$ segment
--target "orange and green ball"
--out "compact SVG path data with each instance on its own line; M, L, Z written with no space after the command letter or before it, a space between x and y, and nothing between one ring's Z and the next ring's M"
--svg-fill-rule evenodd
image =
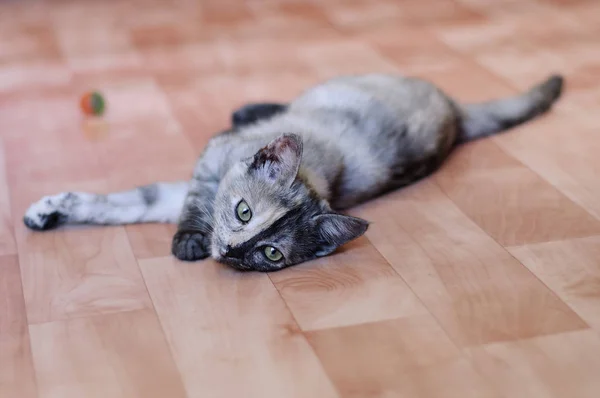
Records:
M104 99L100 93L96 92L90 92L82 96L80 103L83 112L89 115L93 115L98 116L103 114L105 109L105 103Z

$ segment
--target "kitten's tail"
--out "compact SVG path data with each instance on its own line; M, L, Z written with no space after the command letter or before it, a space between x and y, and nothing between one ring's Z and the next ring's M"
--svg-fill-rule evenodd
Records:
M548 111L554 102L560 97L563 87L563 77L555 74L543 82L533 87L524 93L513 97L481 103L462 105L462 130L456 142L459 143L473 140L498 133L528 121Z
M64 192L56 195L44 197L30 206L24 217L24 224L32 230L44 230L53 229L64 224L91 224L114 225L157 222L166 223L174 223L178 221L189 187L189 182L180 182L157 183L144 186L128 191L106 194L98 194L78 192Z

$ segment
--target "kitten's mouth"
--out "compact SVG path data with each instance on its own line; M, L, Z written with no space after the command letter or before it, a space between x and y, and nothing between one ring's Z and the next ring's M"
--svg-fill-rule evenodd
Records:
M216 260L237 270L242 271L250 271L253 269L252 268L243 264L242 260L234 258L229 257L219 256Z
M215 238L212 249L212 257L217 261L233 268L240 271L249 271L253 269L251 267L243 264L243 260L237 257L228 256L227 250L218 238Z

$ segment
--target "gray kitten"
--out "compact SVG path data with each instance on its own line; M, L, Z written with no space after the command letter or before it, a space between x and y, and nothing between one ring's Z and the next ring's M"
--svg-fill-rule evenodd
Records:
M197 162L191 181L153 184L125 192L102 195L87 193L64 193L43 198L28 209L23 221L30 229L45 230L69 223L120 224L151 222L178 222L178 230L172 241L172 253L181 260L192 261L211 257L241 270L273 271L332 253L341 245L362 235L368 227L367 221L336 212L424 178L437 169L457 144L494 134L531 119L548 110L561 94L563 79L557 75L515 97L470 105L459 104L428 82L416 78L372 74L335 78L309 89L289 104L249 104L233 114L233 128L212 138Z

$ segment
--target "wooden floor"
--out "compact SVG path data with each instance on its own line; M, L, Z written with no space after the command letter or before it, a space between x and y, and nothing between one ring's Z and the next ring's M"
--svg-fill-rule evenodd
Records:
M59 398L296 397L457 397L559 398L600 397L600 68L600 2L591 0L268 0L0 1L0 398L55 397ZM343 73L384 72L411 74L429 78L461 100L472 101L510 95L556 71L567 74L567 93L551 114L507 134L460 147L436 176L351 211L374 222L366 235L333 256L273 274L238 273L210 260L193 264L177 262L168 254L173 226L158 225L68 229L47 233L31 233L20 221L28 205L42 195L67 190L112 191L154 181L188 178L195 158L211 134L227 126L231 109L251 100L288 100L312 83ZM103 91L110 109L102 121L83 120L78 107L79 96L89 88Z

